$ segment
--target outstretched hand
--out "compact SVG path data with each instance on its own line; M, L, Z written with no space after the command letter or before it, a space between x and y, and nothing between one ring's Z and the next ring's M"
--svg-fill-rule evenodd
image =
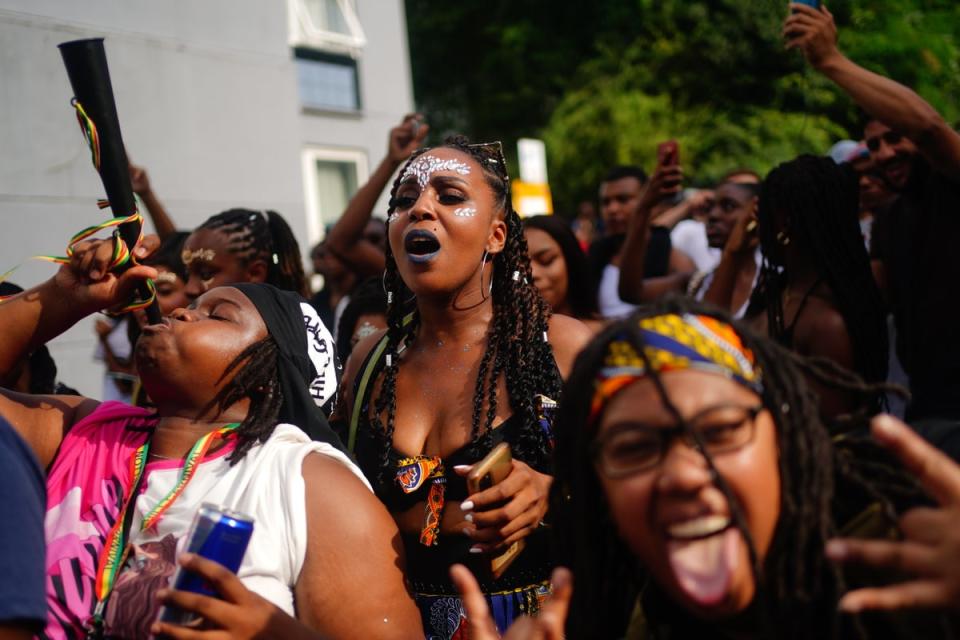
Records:
M872 421L872 434L879 443L897 456L908 470L939 503L939 508L915 508L904 514L898 522L904 539L900 541L841 539L830 540L826 549L827 556L835 562L865 565L877 568L893 570L911 576L907 581L883 587L856 589L845 594L838 605L842 610L853 613L863 610L889 610L907 608L927 608L960 610L960 517L960 466L924 440L903 423L889 416L879 416Z
M154 268L143 265L136 265L117 275L107 270L113 258L114 248L114 239L102 240L86 240L74 246L70 262L61 266L54 279L58 287L78 306L89 312L94 312L126 304L134 295L134 290L140 282L157 276L157 272ZM156 235L147 235L133 251L134 257L139 260L145 258L154 252L161 242Z
M502 637L502 640L562 640L564 636L564 627L573 590L571 573L567 569L560 567L554 570L551 580L553 592L544 602L537 617L522 616L514 622ZM468 637L472 640L497 640L501 639L484 596L475 578L465 566L456 563L450 570L450 576L462 598L467 619Z
M222 599L215 598L195 593L166 589L157 592L157 597L163 604L198 614L204 621L203 629L156 621L150 629L153 634L179 640L201 640L310 637L308 630L267 600L247 589L236 575L218 563L193 554L182 554L179 559L181 566L201 576L221 595Z
M399 164L405 161L415 150L421 146L429 132L430 126L425 124L422 114L407 114L400 125L391 129L389 136L388 155L394 163Z
M791 13L786 20L782 32L785 39L787 49L799 49L814 68L821 68L831 60L839 56L837 27L829 10L824 5L819 10L801 3L790 4Z

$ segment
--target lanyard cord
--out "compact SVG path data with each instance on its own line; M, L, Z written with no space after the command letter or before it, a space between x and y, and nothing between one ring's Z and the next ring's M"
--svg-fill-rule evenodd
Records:
M150 442L149 437L133 454L130 461L131 491L124 501L121 512L109 533L99 560L95 584L95 594L97 601L87 637L102 637L105 607L118 574L126 559L129 549L127 540L135 510L133 506L145 480L144 471L149 452ZM139 530L144 531L157 525L164 514L184 491L215 440L228 437L240 424L234 422L200 437L187 455L177 483L145 516Z

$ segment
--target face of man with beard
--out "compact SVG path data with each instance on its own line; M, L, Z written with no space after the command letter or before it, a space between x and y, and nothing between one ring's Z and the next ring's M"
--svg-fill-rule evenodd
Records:
M872 120L866 125L864 133L865 141L870 153L870 158L892 188L899 191L905 188L909 181L913 171L918 150L914 144L904 136L878 121Z

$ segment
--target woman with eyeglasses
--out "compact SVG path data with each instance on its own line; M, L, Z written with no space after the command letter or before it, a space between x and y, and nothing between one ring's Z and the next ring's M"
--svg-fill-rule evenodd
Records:
M539 609L554 562L546 543L547 500L554 438L549 421L562 381L589 332L578 320L550 314L534 283L520 220L511 205L509 180L499 143L474 146L457 137L437 147L416 152L402 169L391 191L384 285L388 300L387 327L357 344L346 367L338 416L347 426L344 439L399 526L407 558L407 574L429 638L453 638L461 628L464 609L447 573L454 561L467 564L479 578L502 631L516 615ZM498 484L470 495L464 477L499 442L508 442L513 454L509 474ZM520 540L526 546L500 576L493 575L491 561Z
M573 594L566 629L568 638L788 638L941 637L940 618L902 619L838 614L837 601L848 590L877 576L845 574L825 558L824 545L832 536L881 537L897 535L897 512L924 499L920 489L871 443L847 437L833 440L819 417L817 401L804 380L800 360L777 345L732 323L728 316L686 300L669 300L606 329L582 352L566 385L557 423L556 480L551 498L561 563L573 571Z

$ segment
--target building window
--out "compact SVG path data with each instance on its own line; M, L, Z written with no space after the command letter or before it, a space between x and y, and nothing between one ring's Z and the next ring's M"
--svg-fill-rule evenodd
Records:
M309 147L303 150L302 159L306 197L308 241L311 247L322 239L327 228L338 220L359 186L368 180L368 167L366 153L362 151L316 147Z
M297 67L299 93L302 106L314 109L355 112L361 110L357 62L349 57L299 47L294 49Z
M355 8L355 0L288 0L290 43L292 47L305 47L349 56L355 59L359 56L366 42Z

